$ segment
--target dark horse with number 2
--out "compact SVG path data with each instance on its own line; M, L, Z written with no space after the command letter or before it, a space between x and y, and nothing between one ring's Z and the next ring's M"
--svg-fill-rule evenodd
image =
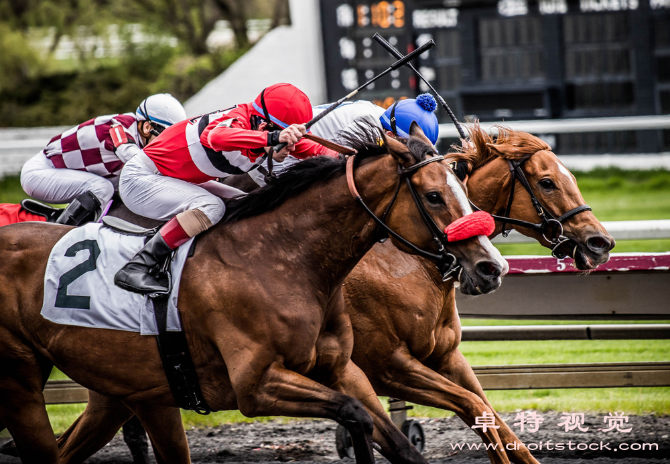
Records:
M345 426L352 435L358 462L371 463L373 439L391 462L405 463L426 461L390 421L363 372L350 360L354 339L342 292L342 281L374 244L378 225L363 209L346 184L344 161L321 157L300 163L273 184L229 204L228 219L203 235L183 270L178 305L205 401L213 410L240 409L246 416L269 415L329 418ZM50 249L70 228L42 223L23 223L0 228L0 421L11 432L24 463L62 463L49 421L42 392L45 376L54 365L83 386L121 402L140 418L152 440L159 463L186 463L190 460L183 428L165 427L180 416L163 371L155 340L135 333L52 324L40 315L44 274ZM465 193L448 166L421 137L412 136L407 146L390 139L381 144L371 139L357 147L359 154L348 164L352 181L373 213L382 215L394 197L396 202L385 217L388 225L411 243L436 255L455 257L464 270L460 273L462 286L475 293L497 289L504 266L485 237L475 236L455 242L435 243L435 235L423 222L427 213L441 231L466 214L457 198ZM410 181L396 189L403 171ZM400 249L414 251L394 238Z

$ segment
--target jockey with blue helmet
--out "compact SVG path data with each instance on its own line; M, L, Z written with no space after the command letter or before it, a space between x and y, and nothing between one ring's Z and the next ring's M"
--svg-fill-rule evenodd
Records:
M397 101L386 110L372 102L362 100L343 103L328 115L311 126L311 134L329 140L336 140L344 133L356 130L358 123L363 122L376 126L385 131L388 136L408 138L411 124L414 121L420 126L426 136L434 145L437 141L439 132L439 125L435 112L437 104L433 96L426 93L419 96L415 99L405 99ZM276 163L274 167L275 172L279 173L300 160L289 155L283 163ZM266 185L262 169L248 173L258 185ZM313 108L313 113L315 117L331 105L325 104Z

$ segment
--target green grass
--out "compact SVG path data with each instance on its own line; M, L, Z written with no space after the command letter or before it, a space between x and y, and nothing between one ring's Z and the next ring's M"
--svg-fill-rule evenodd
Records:
M553 340L550 341L462 342L460 346L461 351L471 365L543 364L550 363L628 362L632 362L641 360L650 361L670 361L670 340Z
M602 413L622 411L628 414L638 415L653 413L657 415L670 415L670 388L662 387L654 388L619 388L528 390L490 391L485 392L495 410L502 413L515 411L521 409L533 409L541 411L580 412L592 411ZM436 418L453 416L453 413L430 407L414 405L414 409L410 411L408 415L416 417L427 417Z
M630 252L665 252L670 251L670 239L659 239L657 240L618 240L615 247L612 251L613 253ZM498 242L494 244L500 251L502 255L506 256L521 255L531 255L550 256L550 250L536 243L520 244L506 244Z
M69 428L76 419L84 410L86 405L84 404L60 404L58 405L47 405L47 410L52 427L56 434L60 434Z
M670 321L665 320L647 320L635 321L621 320L617 321L597 320L593 321L579 320L528 320L506 319L486 319L464 318L460 320L462 326L488 326L511 325L572 325L615 324L670 324Z
M30 198L22 189L20 183L20 178L17 176L0 178L0 203L20 203L20 201L26 198Z

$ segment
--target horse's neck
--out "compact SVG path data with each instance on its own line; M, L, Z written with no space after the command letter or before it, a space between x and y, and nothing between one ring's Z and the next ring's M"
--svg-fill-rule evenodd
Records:
M308 191L287 200L274 210L254 217L217 227L223 234L211 234L214 240L226 240L229 233L238 244L246 236L250 247L262 247L270 252L266 256L273 256L277 259L290 261L289 266L297 264L303 271L314 277L312 281L321 283L328 287L338 286L375 243L376 224L349 192L345 176L340 175L330 181L313 185ZM386 156L368 162L355 169L356 186L367 205L379 216L390 201L397 182L397 166L392 157ZM216 245L222 249L226 248L224 244Z

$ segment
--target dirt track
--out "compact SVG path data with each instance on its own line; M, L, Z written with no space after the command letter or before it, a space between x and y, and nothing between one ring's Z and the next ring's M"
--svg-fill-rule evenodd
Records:
M533 451L533 455L544 464L584 463L595 464L615 463L620 464L657 464L670 461L670 417L642 416L631 416L628 423L623 428L632 427L631 433L613 432L602 432L608 425L603 422L603 415L586 414L585 426L590 428L587 432L571 431L566 433L563 427L558 427L561 415L557 413L540 413L545 420L537 433L519 433L526 444L543 442L543 449ZM187 430L194 464L242 462L267 463L280 461L327 462L339 462L335 447L335 422L314 420L279 423L226 424L216 428ZM423 420L427 446L424 454L431 463L478 464L489 463L484 450L467 450L467 443L480 444L479 438L456 417L447 419L433 419ZM93 464L132 464L132 457L118 434L113 441L86 463ZM618 448L621 443L658 443L658 451L625 451ZM609 444L610 450L596 451L569 450L569 440L574 448L579 443L594 444ZM546 443L550 438L553 443L565 443L565 451L546 450ZM13 464L21 462L16 458L0 455L0 463ZM466 450L456 451L451 446L464 442ZM514 422L515 414L503 416L509 424ZM340 462L350 464L354 462L347 459ZM7 439L0 439L1 444Z

